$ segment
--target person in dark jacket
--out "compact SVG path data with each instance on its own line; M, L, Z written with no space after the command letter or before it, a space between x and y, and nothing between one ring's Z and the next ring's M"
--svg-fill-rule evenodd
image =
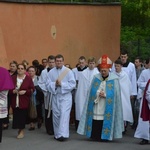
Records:
M11 106L13 110L13 123L12 125L13 129L19 129L17 138L20 139L24 137L24 130L26 122L27 114L30 100L31 96L31 95L34 91L34 85L32 80L31 77L30 77L25 74L26 72L26 70L25 65L21 64L18 64L17 69L18 74L12 77L12 78L14 85L15 88L12 90L10 90L11 100Z

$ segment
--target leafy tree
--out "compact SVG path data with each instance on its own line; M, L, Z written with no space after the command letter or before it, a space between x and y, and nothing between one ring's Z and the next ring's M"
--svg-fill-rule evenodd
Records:
M135 60L133 59L137 56L141 56L144 59L149 56L150 57L150 15L150 1L148 0L122 0L122 14L121 37L121 43L122 45L126 45L128 48L131 60Z

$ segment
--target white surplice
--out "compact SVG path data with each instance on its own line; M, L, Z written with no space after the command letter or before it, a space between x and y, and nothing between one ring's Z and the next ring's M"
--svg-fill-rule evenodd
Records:
M87 98L88 93L90 86L92 80L94 75L99 73L98 69L96 68L95 68L92 70L91 70L88 68L86 69L80 73L80 76L78 76L78 85L77 90L75 96L75 104L76 120L80 120L80 119L84 105Z
M52 93L52 102L53 118L54 134L55 138L59 138L61 137L68 138L69 136L69 125L70 113L72 105L72 96L71 91L75 88L76 84L76 82L72 71L70 70L62 80L61 82L61 86L57 87L56 86L56 81L61 73L67 68L64 65L61 69L57 69L55 66L52 70L49 71L48 75L48 79L46 85L47 85L47 89Z
M78 68L73 68L72 70L76 81L78 82L80 76L83 71L87 69L85 66L84 68L81 68L83 69L79 71Z
M52 97L51 93L47 90L46 84L48 77L48 73L47 68L43 70L39 78L38 83L38 84L42 90L44 95L44 103L45 109L50 110L51 110L51 95Z
M136 74L135 65L132 63L130 61L127 67L122 67L122 71L123 69L128 75L131 82L132 88L131 96L132 95L137 95L137 83Z
M76 81L78 81L78 75L79 77L78 72L80 75L80 72L76 69L78 68L73 68L72 70Z
M132 91L131 87L131 83L129 78L126 72L122 70L120 73L114 72L117 76L118 76L121 89L121 97L122 101L123 115L123 120L126 121L133 123L133 117L131 105L130 99L131 91Z
M140 118L141 114L141 110L143 99L144 98L141 98L140 107L139 117L138 124L136 131L134 135L134 137L143 139L150 140L150 131L149 127L150 129L149 121L143 121L141 117ZM146 69L144 70L143 70L137 82L138 83L138 87L143 91L144 94L144 90L148 81L150 78L150 69Z
M131 95L137 95L137 85L136 72L135 65L132 63L130 61L127 67L122 67L122 70L126 72L129 77L129 78L131 82L132 90ZM114 73L115 69L114 63L111 70L112 73L113 71Z

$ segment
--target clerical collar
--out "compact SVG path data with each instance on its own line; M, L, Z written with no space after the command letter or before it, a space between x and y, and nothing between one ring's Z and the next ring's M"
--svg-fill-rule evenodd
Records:
M128 61L122 65L124 66L122 67L127 67L129 65L129 61Z
M88 67L86 66L82 68L78 67L77 68L78 71L82 71L86 69Z
M105 80L107 79L109 75L105 77L102 76L102 79Z
M47 73L48 72L52 69L48 67L47 69Z

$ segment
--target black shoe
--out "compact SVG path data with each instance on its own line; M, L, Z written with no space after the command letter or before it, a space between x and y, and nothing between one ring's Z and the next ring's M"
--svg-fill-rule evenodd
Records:
M40 129L42 125L42 123L38 123L37 125L38 129Z
M62 142L68 139L63 137L58 138L54 138L56 137L53 138L61 142Z
M139 144L141 145L145 145L148 144L148 140L143 139Z
M31 131L35 130L35 127L31 127L30 126L29 131Z
M102 141L101 138L90 138L92 141L97 142L101 142Z
M54 132L52 131L47 131L47 134L50 135L54 135Z
M109 140L102 139L99 141L104 142L109 142Z

